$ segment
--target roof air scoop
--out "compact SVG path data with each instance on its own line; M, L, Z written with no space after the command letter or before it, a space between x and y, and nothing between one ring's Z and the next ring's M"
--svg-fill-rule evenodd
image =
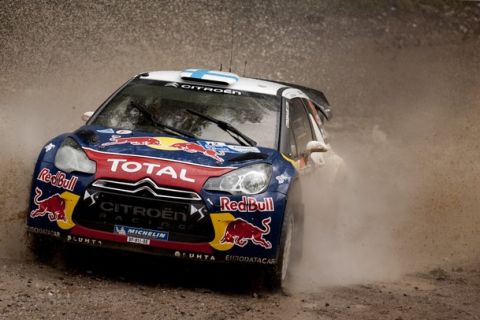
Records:
M239 76L235 74L228 72L217 71L213 70L201 69L187 69L182 71L180 77L184 80L188 80L200 82L206 82L210 83L226 85L230 85L235 83L239 80Z

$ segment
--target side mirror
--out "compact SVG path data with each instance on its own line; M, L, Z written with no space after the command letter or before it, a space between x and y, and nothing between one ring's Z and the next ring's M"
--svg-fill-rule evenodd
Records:
M88 111L84 113L81 117L82 120L86 122L91 118L94 113L93 111Z
M321 152L326 152L330 149L328 147L325 143L318 141L311 141L307 143L307 144L305 152L308 155L312 154L310 153Z
M316 166L321 166L325 164L325 161L322 154L321 153L329 151L329 147L324 143L319 141L311 141L309 142L308 142L305 150L305 154L304 158L305 164L309 164L308 163L310 159Z

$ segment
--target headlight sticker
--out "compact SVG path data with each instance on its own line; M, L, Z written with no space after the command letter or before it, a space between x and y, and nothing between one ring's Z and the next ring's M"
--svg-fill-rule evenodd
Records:
M81 172L90 174L94 174L96 171L96 163L88 158L85 152L77 142L71 138L66 138L57 152L55 156L54 163L56 168L68 173L74 172Z

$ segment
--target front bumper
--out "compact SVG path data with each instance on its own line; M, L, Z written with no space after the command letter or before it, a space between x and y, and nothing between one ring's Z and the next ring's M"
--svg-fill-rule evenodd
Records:
M52 236L72 243L188 259L205 261L246 262L266 264L275 264L276 260L286 200L284 193L269 192L251 197L234 196L203 191L199 193L156 185L153 181L143 180L131 182L110 180L94 180L91 176L78 174L74 175L66 174L65 179L75 179L76 185L70 190L66 190L56 185L35 179L33 185L29 216L27 222L29 232ZM58 170L50 164L42 163L36 171L47 168L54 173Z

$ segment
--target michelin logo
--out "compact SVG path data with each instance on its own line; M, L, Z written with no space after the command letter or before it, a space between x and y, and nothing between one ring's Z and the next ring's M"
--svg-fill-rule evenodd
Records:
M115 225L114 229L114 233L121 235L130 236L149 239L164 240L168 240L168 232L147 229L137 228L119 225Z

